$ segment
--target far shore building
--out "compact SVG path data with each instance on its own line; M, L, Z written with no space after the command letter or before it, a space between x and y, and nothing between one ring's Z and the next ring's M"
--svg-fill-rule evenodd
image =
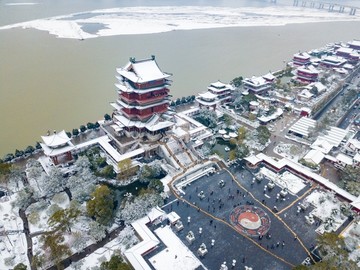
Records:
M71 138L69 138L64 130L60 132L53 131L55 132L46 136L41 136L43 143L40 143L45 155L51 159L54 165L57 165L61 163L65 163L71 161L73 157L71 152L75 147L71 141Z
M354 49L346 47L341 47L336 51L336 55L344 58L348 60L348 62L354 64L358 63L360 56L358 52Z
M272 89L272 84L262 77L256 77L254 76L250 78L246 78L243 80L244 90L254 94L263 94Z
M296 66L302 66L307 65L311 63L310 59L310 55L308 53L304 52L300 52L293 55L293 64Z
M201 93L196 97L196 101L199 103L199 107L202 108L212 109L215 110L218 104L225 104L231 102L233 95L234 88L231 84L226 84L220 81L216 81L218 82L211 83L209 87L207 92Z
M118 90L118 97L117 101L111 104L115 110L113 116L114 123L118 126L118 131L123 131L127 137L139 138L146 137L150 140L157 140L167 131L171 129L174 124L173 122L166 120L162 117L168 110L170 101L169 96L169 91L170 82L169 78L171 75L160 70L153 55L150 59L138 60L132 57L126 66L117 69L118 77L117 75L118 83L115 84Z
M360 40L352 40L354 41L349 41L347 44L350 48L360 51Z
M314 66L311 65L307 66L302 66L298 68L296 72L296 79L302 83L306 83L306 84L310 83L315 82L318 80L319 73L320 73Z
M321 60L320 64L322 67L329 68L340 68L347 63L347 60L345 58L338 56L327 56Z

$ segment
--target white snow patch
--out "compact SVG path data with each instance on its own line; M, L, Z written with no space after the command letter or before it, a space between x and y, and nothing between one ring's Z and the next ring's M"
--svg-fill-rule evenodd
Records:
M284 25L292 23L326 22L331 21L360 21L360 15L349 16L348 14L316 9L306 9L299 7L244 7L240 8L201 6L159 6L157 7L129 7L98 10L42 19L9 25L0 27L0 30L18 27L25 28L34 28L40 30L47 31L51 34L61 38L67 38L84 39L104 36L159 33L178 30L207 29L229 27L266 26L271 26ZM102 29L98 30L96 34L91 34L86 32L81 29L81 25L91 24L105 25Z
M167 248L158 253L149 259L153 267L157 270L164 270L171 269L175 270L190 269L195 269L202 265L206 269L199 260L188 248L174 233L169 226L164 226L166 227L161 227L155 230L156 234L167 247Z
M287 188L290 193L292 194L296 194L304 188L306 187L305 181L303 180L299 177L287 171L286 171L281 174L280 175L264 167L260 168L260 173L274 182L274 183L282 188Z

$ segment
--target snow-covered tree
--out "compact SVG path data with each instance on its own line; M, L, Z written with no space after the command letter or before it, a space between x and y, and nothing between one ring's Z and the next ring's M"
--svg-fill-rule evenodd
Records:
M212 128L216 127L217 123L217 116L215 111L206 109L201 109L198 114L194 117L197 121L206 126L210 128Z
M95 177L91 177L91 172L87 172L89 173L84 173L78 176L76 175L70 177L68 181L67 186L69 188L74 199L81 203L85 201L90 199L91 195L91 194L95 189Z
M42 180L41 178L42 184L42 190L45 196L49 196L50 197L57 193L58 193L64 190L66 186L67 182L67 178L63 176L63 175L59 168L53 168L49 173L49 175L42 175Z
M135 197L128 198L123 208L117 211L116 216L120 219L125 221L126 223L130 223L146 215L153 207L158 206L163 206L163 201L162 197L158 194L151 191L147 191L140 194L139 196Z
M72 233L72 238L71 245L74 249L78 251L82 250L87 246L87 242L89 239L89 237L80 232L76 232Z
M33 196L34 190L30 187L26 187L18 192L16 195L16 199L13 203L13 206L19 207L21 209L25 209L31 204Z
M88 233L96 242L102 240L106 235L105 231L106 227L102 225L95 221L91 221L89 224L89 229Z

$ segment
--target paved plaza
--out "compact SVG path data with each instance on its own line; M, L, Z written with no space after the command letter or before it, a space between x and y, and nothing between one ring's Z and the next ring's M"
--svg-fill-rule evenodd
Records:
M304 215L312 209L297 213L299 203L315 188L308 183L298 194L288 194L283 198L277 199L277 195L282 189L276 185L272 190L264 189L270 180L255 181L253 172L238 165L231 167L230 171L222 170L211 175L202 177L189 184L183 189L186 194L179 198L173 197L169 198L164 210L168 212L174 211L180 216L185 228L176 234L196 255L202 242L206 245L208 252L200 261L209 269L219 269L222 262L227 262L229 269L244 269L245 265L254 269L289 269L303 262L308 255L309 249L315 244L316 232L316 226L305 224ZM194 233L195 239L190 245L186 237L190 230ZM233 260L236 260L235 268L231 268Z

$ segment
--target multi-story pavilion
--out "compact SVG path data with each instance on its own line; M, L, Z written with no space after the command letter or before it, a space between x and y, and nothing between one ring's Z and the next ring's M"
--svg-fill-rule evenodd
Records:
M293 55L293 64L296 66L300 66L307 65L311 63L310 59L310 55L309 54L305 52L306 53L297 53Z
M262 77L256 77L254 76L250 78L246 78L243 80L244 88L244 89L255 94L259 94L271 90L272 86L272 84Z
M150 59L140 60L136 60L131 57L129 62L125 67L117 69L118 76L116 76L119 82L115 84L118 90L118 98L116 102L111 104L115 109L113 118L115 123L125 132L126 136L137 138L146 136L150 139L157 139L175 123L162 119L162 114L166 113L170 102L169 97L169 90L170 82L168 78L172 75L161 71L156 62L154 55Z
M56 132L55 131L53 135L41 136L44 143L40 143L45 155L49 157L55 165L57 165L61 163L65 163L72 160L73 159L71 151L76 147L71 143L71 138L69 138L64 130L58 133Z
M231 101L232 97L232 94L234 90L234 88L232 85L223 83L224 82L218 81L217 82L211 83L209 87L208 86L208 91L217 96L217 98L221 104L223 104Z
M320 65L326 68L339 68L343 66L347 61L345 58L338 56L327 56L321 60Z
M296 72L296 74L297 80L303 83L309 83L316 82L318 79L319 72L314 66L310 65L308 66L303 66L298 68Z

